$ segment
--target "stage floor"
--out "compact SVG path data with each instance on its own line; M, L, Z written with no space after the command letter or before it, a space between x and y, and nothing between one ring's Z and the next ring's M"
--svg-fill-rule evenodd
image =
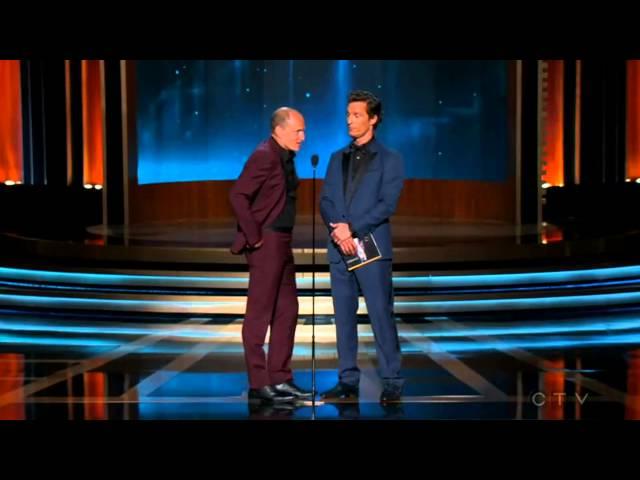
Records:
M292 405L281 408L252 406L246 401L247 384L237 319L224 324L210 317L194 317L175 322L143 323L97 320L94 316L67 318L63 315L15 315L4 313L0 319L0 420L61 419L84 420L280 419L305 420L367 419L371 420L454 419L640 419L640 311L631 311L557 317L547 315L499 322L490 316L435 316L420 322L399 322L404 375L407 379L402 402L384 407L377 402L382 387L375 371L376 363L370 327L361 325L359 362L362 372L360 401L340 404ZM316 388L321 391L332 386L336 380L335 334L332 324L316 327L317 355ZM311 325L299 323L294 354L295 381L306 389L311 387Z
M96 227L78 232L4 232L0 245L0 419L83 419L87 420L138 419L508 419L640 419L640 263L637 246L640 235L632 229L601 228L597 225L560 229L551 225L517 227L493 223L459 223L394 218L394 278L395 312L403 355L403 372L407 381L402 402L384 407L377 402L382 387L376 373L375 350L363 303L359 318L361 382L361 397L359 403L298 405L275 409L251 407L247 401L247 383L240 335L247 287L246 260L227 251L235 228L231 219L209 222L187 221L170 224L133 225L129 229ZM317 259L313 262L310 219L301 218L294 237L300 312L294 355L295 382L306 388L311 388L311 305L315 307L317 391L328 389L337 379L335 332L322 226L316 229Z

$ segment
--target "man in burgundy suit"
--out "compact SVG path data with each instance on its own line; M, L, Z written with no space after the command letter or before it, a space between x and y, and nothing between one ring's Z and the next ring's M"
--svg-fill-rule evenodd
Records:
M305 138L305 124L303 116L297 111L283 106L274 112L271 119L271 137L259 145L249 158L238 180L231 189L230 200L239 227L230 251L235 254L245 254L249 268L249 283L247 303L242 335L250 387L248 400L271 403L289 402L297 399L311 398L312 394L301 389L293 383L291 363L298 312L298 304L291 242L296 212L296 191L299 183L295 168L294 157ZM271 331L267 358L263 348L268 327Z

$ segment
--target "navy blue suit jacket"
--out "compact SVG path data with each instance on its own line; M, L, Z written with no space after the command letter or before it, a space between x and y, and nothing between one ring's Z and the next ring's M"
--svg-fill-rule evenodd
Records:
M357 236L361 237L371 232L373 233L384 259L392 259L392 243L389 219L394 214L404 183L404 170L403 159L399 153L387 148L375 139L369 145L370 156L367 163L360 168L353 182L349 182L346 194L343 185L343 161L350 151L348 146L332 154L325 177L320 202L321 214L330 234L331 230L330 223L349 223ZM342 261L341 253L329 235L328 244L328 258L331 263Z

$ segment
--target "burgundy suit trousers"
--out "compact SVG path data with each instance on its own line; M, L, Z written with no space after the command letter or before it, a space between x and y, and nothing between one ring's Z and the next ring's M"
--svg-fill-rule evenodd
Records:
M261 388L267 385L278 384L292 379L291 361L298 314L298 303L295 279L295 268L291 246L292 235L288 233L281 233L265 229L263 233L264 244L259 248L246 253L249 270L249 284L246 310L242 333L244 350L249 379L250 388ZM264 347L267 331L270 326L268 354L265 354Z

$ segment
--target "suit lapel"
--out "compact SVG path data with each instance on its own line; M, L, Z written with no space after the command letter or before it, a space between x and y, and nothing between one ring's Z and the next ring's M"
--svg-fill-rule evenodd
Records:
M348 187L349 189L348 177L350 158L350 149L345 149L342 154L341 171L341 176L339 184L340 198L342 200L342 204L346 207L346 196ZM345 190L345 183L346 181L347 188Z

